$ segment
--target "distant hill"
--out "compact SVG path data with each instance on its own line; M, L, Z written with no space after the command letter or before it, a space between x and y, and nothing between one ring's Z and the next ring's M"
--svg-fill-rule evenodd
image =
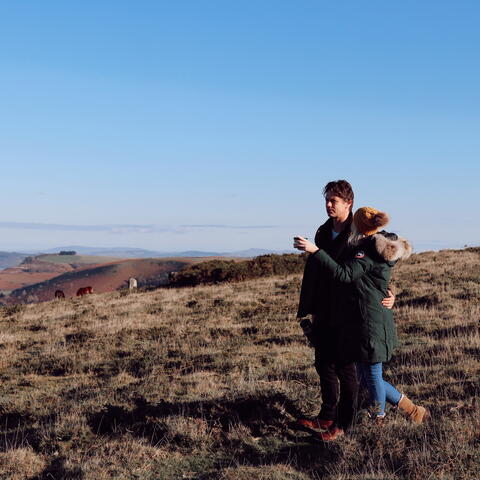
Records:
M88 265L105 263L114 262L120 260L114 256L81 255L70 255L48 254L43 254L35 257L36 261L41 262L59 264Z
M96 256L101 256L121 258L148 258L157 257L159 252L139 248L119 247L106 248L100 247L70 246L62 246L44 250L38 253L47 254L55 254L61 251L75 251L78 255L89 256L89 255Z
M111 257L72 255L46 254L35 256L24 256L23 254L17 259L21 262L0 270L0 292L4 295L8 295L9 292L16 289L43 282L62 274L68 272L88 266L103 264L114 261L118 262L119 258Z
M11 291L10 295L2 298L3 302L8 304L25 303L52 300L57 289L62 290L67 297L75 296L77 290L82 287L92 286L95 293L105 293L127 287L129 278L133 277L137 279L139 287L159 286L168 283L168 275L172 272L177 272L192 264L208 260L212 257L203 258L199 257L192 258L184 257L177 257L173 258L125 259L107 263L81 267L59 274L49 275L49 278L33 284L22 286ZM44 265L54 265L48 263Z
M217 256L240 257L252 257L272 253L291 253L293 250L283 250L263 249L253 248L242 250L226 252L222 252L194 250L178 252L165 252L142 249L138 248L120 247L107 248L101 247L67 246L62 246L51 249L44 250L38 253L57 253L61 251L74 251L80 255L95 255L126 258L149 258L180 257L206 257Z
M18 265L29 255L24 253L10 252L6 252L2 251L0 254L0 270Z
M114 256L104 256L77 254L80 249L71 247L62 251L76 253L71 255L58 253L24 257L20 264L0 271L0 294L4 303L20 303L50 300L56 289L63 290L67 296L75 295L78 288L85 286L93 286L96 292L106 292L116 290L126 286L129 277L135 277L139 282L139 286L158 286L166 283L170 272L177 272L190 265L219 257L198 255L148 258L118 258ZM233 257L220 257L227 260Z

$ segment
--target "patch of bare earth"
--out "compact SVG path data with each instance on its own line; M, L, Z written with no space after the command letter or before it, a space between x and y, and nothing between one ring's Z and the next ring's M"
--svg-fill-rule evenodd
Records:
M125 294L118 292L37 304L2 308L0 318L0 462L2 478L104 480L109 479L255 479L259 480L352 479L480 479L480 407L478 403L480 368L479 312L480 308L479 252L474 250L419 254L396 268L397 305L395 309L401 345L386 371L386 378L433 413L429 425L415 426L391 409L382 428L370 423L361 410L353 430L339 442L324 444L294 427L297 415L315 415L321 406L318 378L313 367L313 352L306 344L295 318L301 276L273 277L232 284Z

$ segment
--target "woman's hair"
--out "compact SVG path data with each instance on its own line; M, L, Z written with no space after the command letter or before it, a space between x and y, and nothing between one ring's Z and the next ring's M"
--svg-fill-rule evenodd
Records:
M330 193L341 198L347 202L351 201L353 208L354 194L351 184L345 180L338 180L336 181L331 181L324 187L323 192L324 196Z
M352 222L351 228L351 232L349 236L347 241L348 245L354 247L358 245L366 236L358 231L354 223Z

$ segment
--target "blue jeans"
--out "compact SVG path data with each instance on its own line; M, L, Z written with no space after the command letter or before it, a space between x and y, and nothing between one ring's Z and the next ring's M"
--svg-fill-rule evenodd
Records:
M382 379L382 363L375 363L357 362L357 372L361 385L365 386L369 393L371 405L374 409L375 416L384 416L386 403L387 401L394 406L398 405L401 398L401 393L389 383Z

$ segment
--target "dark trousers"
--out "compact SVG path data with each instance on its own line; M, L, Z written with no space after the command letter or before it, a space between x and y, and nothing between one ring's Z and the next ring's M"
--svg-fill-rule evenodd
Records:
M358 384L355 363L341 363L328 360L322 359L316 350L315 361L315 367L320 378L320 382L322 402L319 418L323 420L334 420L337 426L343 429L348 429L352 423L356 413L358 390Z

